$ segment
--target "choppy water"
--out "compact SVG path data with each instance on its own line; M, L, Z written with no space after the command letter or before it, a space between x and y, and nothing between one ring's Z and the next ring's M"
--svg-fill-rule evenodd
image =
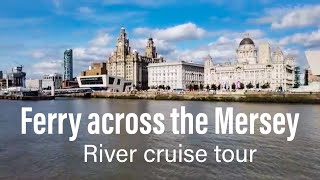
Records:
M0 101L0 179L318 179L320 175L320 105L257 104L239 103L205 102L173 101L131 100L83 99L59 99L52 101L38 101L33 102L21 101ZM121 112L127 113L132 112L139 114L146 112L152 114L161 112L167 115L165 122L166 127L170 127L169 111L173 108L179 108L183 105L190 112L194 114L202 112L207 114L209 118L209 129L206 135L173 135L170 130L161 135L129 135L124 133L120 135L89 135L85 126L89 123L84 118L81 123L78 139L74 142L69 142L70 128L66 122L64 131L69 133L62 135L37 135L33 134L21 135L21 107L32 106L35 112L71 112L75 113L81 112L85 118L89 113L95 112L101 114L108 112L114 113ZM279 112L301 113L296 136L293 142L286 142L287 135L218 135L214 134L214 117L213 111L216 106L224 107L233 106L236 112L242 112L246 113L255 112L259 113L266 112L273 114ZM133 163L100 163L83 163L83 145L88 144L103 144L104 148L123 148L127 149L132 148L142 150L149 148L166 148L170 149L177 148L180 143L186 148L197 149L204 149L209 153L206 163L144 163L142 152L135 155ZM213 150L216 145L222 148L238 149L249 148L258 149L253 163L240 163L236 162L226 163L216 163Z

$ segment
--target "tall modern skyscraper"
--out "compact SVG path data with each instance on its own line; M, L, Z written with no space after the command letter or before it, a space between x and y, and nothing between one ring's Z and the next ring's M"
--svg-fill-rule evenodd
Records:
M64 72L63 79L66 80L72 80L73 78L73 56L72 49L67 49L66 51L65 49L64 56Z

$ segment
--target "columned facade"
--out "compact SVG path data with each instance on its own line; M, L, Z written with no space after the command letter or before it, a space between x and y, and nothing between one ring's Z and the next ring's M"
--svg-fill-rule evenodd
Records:
M281 90L287 90L294 86L294 58L291 56L284 56L284 55L280 48L273 52L271 57L270 47L267 43L263 43L263 47L261 48L264 52L259 54L263 54L262 58L257 57L258 51L254 43L250 38L246 37L241 41L237 50L237 59L235 63L215 64L212 58L210 57L205 58L205 71L204 75L205 85L215 85L219 89L223 90L240 89L258 89Z

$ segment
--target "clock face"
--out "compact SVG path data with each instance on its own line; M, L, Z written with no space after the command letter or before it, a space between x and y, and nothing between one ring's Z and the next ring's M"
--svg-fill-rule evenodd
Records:
M121 40L118 44L119 44L120 47L122 44Z

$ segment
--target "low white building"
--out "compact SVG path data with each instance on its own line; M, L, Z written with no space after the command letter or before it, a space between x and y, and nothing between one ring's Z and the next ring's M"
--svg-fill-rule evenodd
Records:
M53 74L45 75L42 80L42 89L51 89L51 87L54 83L54 88L56 89L60 89L62 86L62 75L57 73L55 73Z
M111 92L127 92L132 90L133 89L133 85L132 81L128 81L123 78L114 76L106 75L96 75L94 76L81 76L77 77L77 81L79 85L80 88L90 88L94 90L105 90Z
M33 90L41 90L42 88L42 80L38 79L27 79L26 82L26 88Z
M262 43L258 49L253 42L248 36L241 41L237 51L236 49L237 56L234 62L219 64L214 63L213 59L209 56L205 59L205 84L210 86L214 84L219 89L239 89L253 88L254 89L287 90L293 87L294 83L294 57L290 56L285 56L281 49L277 48L273 53L268 43Z
M179 61L181 62L169 62L150 64L148 66L148 85L150 88L155 87L163 86L167 87L168 86L172 89L187 89L191 85L200 87L202 85L203 87L204 81L204 66L201 64L191 63L183 61Z

